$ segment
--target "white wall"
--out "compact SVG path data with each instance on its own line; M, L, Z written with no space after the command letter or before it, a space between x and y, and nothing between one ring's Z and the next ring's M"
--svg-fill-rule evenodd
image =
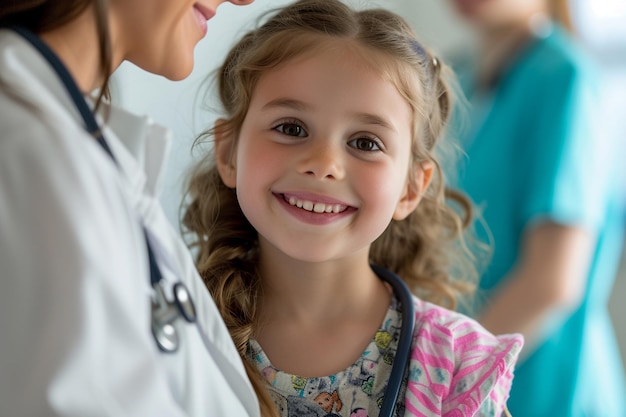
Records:
M190 77L184 81L174 83L160 77L148 75L129 64L124 65L115 73L113 90L114 102L138 113L147 114L173 130L176 138L171 155L162 200L166 212L173 225L178 226L178 209L182 196L181 191L183 176L191 161L191 145L197 133L211 124L215 115L200 108L197 95L202 81L221 61L236 38L255 23L257 16L268 9L289 3L289 0L258 0L251 5L241 8L228 3L221 6L216 17L210 21L208 34L196 49L196 68ZM350 3L360 7L383 6L400 13L412 24L424 43L432 47L436 53L444 56L457 48L475 45L475 39L468 27L453 14L447 1L443 0L350 0ZM579 19L591 16L597 19L605 18L621 31L618 40L607 35L606 26L592 21L583 21L581 26L591 46L603 53L607 37L612 45L626 45L626 26L615 21L615 12L623 12L622 19L626 18L626 7L622 0L574 0L579 6ZM623 266L614 289L610 307L615 322L623 353L626 359L626 305L623 300L626 295L626 261ZM616 107L623 109L626 104L626 78L624 71L615 71L614 98ZM626 47L617 54L605 54L613 59L626 63ZM601 28L595 33L594 28Z

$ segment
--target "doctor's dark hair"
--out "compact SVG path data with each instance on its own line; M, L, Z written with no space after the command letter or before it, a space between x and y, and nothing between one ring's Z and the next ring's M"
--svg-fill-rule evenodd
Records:
M108 21L108 0L0 0L0 27L19 25L24 27L37 34L43 33L61 27L76 18L88 8L93 5L94 11L95 26L97 31L99 46L100 71L103 79L96 102L96 110L104 98L108 98L108 82L111 74L112 60L112 51Z
M217 134L233 139L233 152L255 88L262 75L296 58L312 54L338 42L353 49L372 70L394 85L410 106L414 116L412 130L411 167L430 161L436 166L432 181L416 210L403 221L392 220L385 232L370 246L370 261L397 273L420 298L453 308L459 296L473 290L477 277L472 255L465 244L464 233L472 215L469 201L459 193L446 188L438 154L453 104L453 96L448 80L452 75L448 67L434 57L417 39L409 25L398 15L382 9L356 11L337 0L302 0L280 10L259 27L245 35L231 50L217 73L218 90L224 114L216 126L199 137L198 143ZM235 192L222 182L213 157L201 159L190 174L184 210L183 226L192 246L197 250L197 266L225 321L261 401L264 415L276 415L261 376L247 359L247 346L258 322L257 310L261 289L258 271L258 234L242 213Z

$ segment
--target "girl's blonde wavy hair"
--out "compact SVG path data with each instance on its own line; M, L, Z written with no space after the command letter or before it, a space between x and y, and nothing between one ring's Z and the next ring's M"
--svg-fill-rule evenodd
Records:
M371 245L370 262L385 267L401 276L414 292L422 298L453 309L458 297L473 290L476 274L471 254L464 242L463 233L471 218L471 207L467 199L459 193L446 188L441 167L437 161L438 140L442 137L453 107L452 94L447 79L451 74L448 68L431 55L417 40L409 25L399 16L389 11L380 9L357 11L337 0L301 0L280 10L259 27L245 35L232 49L218 72L218 90L225 117L212 129L201 135L199 139L210 137L217 133L237 138L258 80L267 72L305 54L311 54L335 40L347 42L366 59L368 66L394 85L411 106L414 116L411 164L433 161L436 169L432 182L415 212L402 221L392 221L384 233ZM264 379L247 357L248 342L254 335L260 291L260 278L257 272L258 234L242 213L234 190L225 186L219 175L213 157L202 159L193 170L189 179L183 225L187 234L192 236L191 245L197 249L197 266L224 319L259 397L264 416L276 416L277 412L269 396Z

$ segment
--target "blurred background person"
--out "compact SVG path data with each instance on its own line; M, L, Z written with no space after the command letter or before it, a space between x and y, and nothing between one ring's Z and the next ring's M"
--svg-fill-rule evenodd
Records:
M624 235L624 216L617 178L625 177L616 164L621 149L614 137L603 133L601 103L597 95L600 73L575 40L567 0L450 0L458 14L478 30L480 46L479 53L458 58L456 66L463 90L470 101L460 139L465 155L456 174L460 185L481 208L487 227L483 232L493 243L493 257L481 280L481 292L473 306L479 321L495 334L521 332L525 337L524 357L517 368L509 405L513 417L576 416L626 417L623 367L607 306L609 295L617 272Z

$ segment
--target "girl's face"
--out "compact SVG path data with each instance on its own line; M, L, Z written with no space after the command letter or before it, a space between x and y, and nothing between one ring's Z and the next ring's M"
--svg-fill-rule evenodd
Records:
M111 12L110 16L114 49L114 54L123 52L124 56L114 56L114 59L127 60L148 71L176 80L184 78L190 73L193 67L193 53L195 45L206 35L206 22L214 16L219 5L227 0L112 0L111 5ZM255 0L230 0L235 4L249 4Z
M220 173L227 187L235 187L240 205L245 215L258 232L262 250L277 251L292 259L311 262L321 262L341 258L359 252L367 257L369 246L387 227L392 218L402 219L414 210L429 179L431 168L416 168L416 183L410 186L408 173L410 169L412 110L393 85L366 67L363 60L347 48L331 47L319 52L298 58L264 74L258 82L239 136L234 155L229 158L230 142L225 138L216 137L216 151Z

